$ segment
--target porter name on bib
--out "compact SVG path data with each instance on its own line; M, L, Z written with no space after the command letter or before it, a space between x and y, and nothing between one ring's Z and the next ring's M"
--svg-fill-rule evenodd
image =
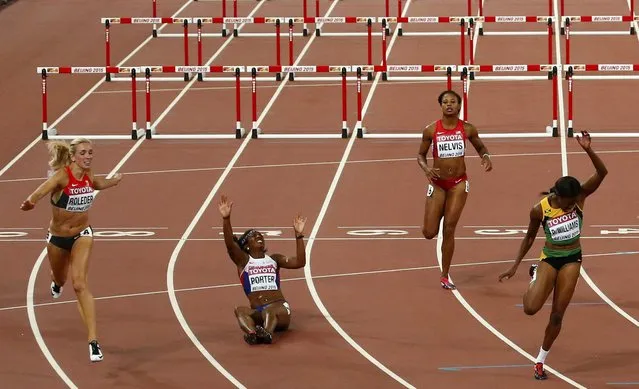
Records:
M279 282L278 265L272 258L267 255L263 258L256 259L256 258L249 257L249 261L245 267L242 274L241 279L243 285L246 293L261 291L278 290L279 288Z

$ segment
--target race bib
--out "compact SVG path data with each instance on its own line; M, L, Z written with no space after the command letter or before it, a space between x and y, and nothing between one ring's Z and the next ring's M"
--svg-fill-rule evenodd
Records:
M563 241L570 240L580 235L580 222L577 213L574 211L549 220L547 224L552 240L557 241Z
M447 158L460 157L464 156L465 152L465 146L463 136L460 134L454 134L450 135L439 135L436 137L438 158Z
M271 265L264 266L251 266L247 271L250 288L252 292L258 291L273 290L278 290L277 279L277 272L275 267Z

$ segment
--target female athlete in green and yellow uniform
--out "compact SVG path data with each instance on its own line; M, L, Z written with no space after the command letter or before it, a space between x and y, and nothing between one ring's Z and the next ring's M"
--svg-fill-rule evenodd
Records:
M607 169L602 161L590 147L591 140L588 132L582 132L582 136L576 139L591 159L596 171L585 183L581 184L576 178L568 176L560 178L548 192L544 192L545 197L531 209L527 233L521 244L514 264L510 269L499 276L500 281L513 277L520 263L533 244L540 226L542 225L546 240L539 263L533 264L529 272L532 279L523 297L524 312L532 316L540 310L553 290L552 310L542 345L534 367L534 378L541 380L547 378L544 369L545 358L560 331L564 314L572 298L580 273L582 257L580 237L583 226L583 211L586 198L597 190L607 173Z

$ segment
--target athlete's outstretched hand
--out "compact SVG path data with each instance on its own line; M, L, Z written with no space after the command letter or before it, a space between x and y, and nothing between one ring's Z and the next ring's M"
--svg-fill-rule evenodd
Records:
M304 229L307 218L303 217L298 214L294 219L293 222L294 228L296 235L298 235L302 234Z
M492 162L489 154L486 154L482 157L481 164L487 172L492 170Z
M227 218L230 217L231 212L233 203L229 201L227 197L225 195L221 195L221 200L218 204L218 208L220 213L223 218Z
M27 199L21 204L20 209L24 211L27 211L33 209L35 206L35 204L31 202L31 201Z
M508 279L512 278L515 274L517 269L516 267L512 267L512 268L505 272L499 275L499 282L503 282L504 279L508 280Z
M591 138L588 132L586 131L581 131L581 136L576 136L576 139L579 144L584 150L588 150L590 148L591 142Z

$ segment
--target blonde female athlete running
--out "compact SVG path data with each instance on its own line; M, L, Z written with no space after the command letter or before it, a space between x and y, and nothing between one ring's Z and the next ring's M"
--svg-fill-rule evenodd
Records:
M591 142L589 134L583 130L581 137L576 137L579 144L590 158L596 171L583 185L576 178L569 176L561 177L549 191L541 193L546 196L532 208L527 233L520 246L518 255L512 267L499 276L499 281L506 280L514 276L520 263L533 244L539 228L542 225L546 241L541 253L540 262L532 265L529 272L532 279L523 297L524 312L528 315L533 315L539 311L554 290L550 318L545 330L544 339L534 366L534 377L540 381L547 378L544 368L545 359L553 343L560 332L564 315L573 295L580 274L582 255L580 236L583 225L583 212L585 199L597 190L608 172L605 165L590 146Z
M469 184L466 172L465 158L466 152L466 139L470 142L481 157L481 163L487 172L492 170L492 164L488 150L480 138L476 127L469 123L459 119L459 114L461 107L461 97L454 91L448 90L441 93L437 99L442 109L443 117L424 129L417 159L418 163L425 173L430 183L427 190L424 218L422 229L423 236L427 239L431 239L437 236L441 219L444 218L443 229L441 286L445 289L456 289L455 285L449 281L449 272L454 251L454 238L456 227L466 202L469 189ZM432 144L433 166L429 168L426 157Z
M111 180L95 176L91 169L93 151L92 142L84 138L76 138L71 143L52 141L47 144L52 158L49 163L51 170L51 176L33 192L21 205L21 209L25 211L33 209L38 201L50 193L53 213L46 240L48 258L50 263L52 280L50 288L53 298L59 298L66 282L70 268L73 287L77 297L79 312L88 332L89 354L91 362L98 362L104 358L97 337L94 298L88 288L88 279L89 259L93 244L93 231L89 221L88 211L93 203L95 191L109 188L118 184L122 178L121 174L116 174Z
M284 331L289 328L291 317L291 309L280 288L280 268L297 269L306 266L306 257L303 231L307 219L298 215L293 221L296 245L296 256L288 256L280 254L268 255L263 236L258 230L250 229L237 238L233 233L230 217L233 203L229 201L226 196L222 196L218 205L220 213L223 219L223 232L225 244L229 255L236 266L243 289L250 303L250 307L235 307L235 313L239 326L245 334L244 339L248 344L253 345L261 343L268 344L273 343L273 332L278 331Z

